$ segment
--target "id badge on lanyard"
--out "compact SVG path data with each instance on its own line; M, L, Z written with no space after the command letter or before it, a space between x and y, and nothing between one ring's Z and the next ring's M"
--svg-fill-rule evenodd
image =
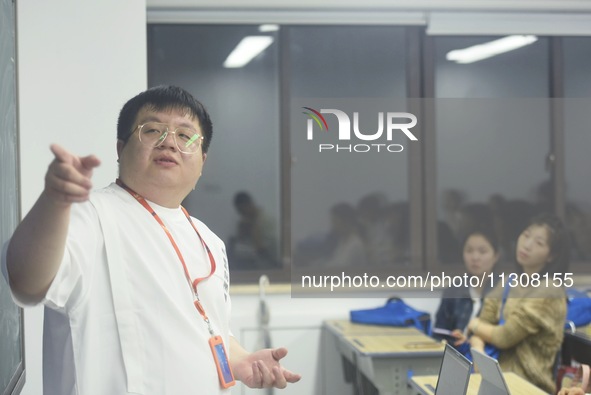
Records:
M216 366L221 387L224 388L228 388L235 385L235 380L232 371L230 367L228 358L226 350L221 336L214 336L209 339L209 343L214 359Z
M201 304L197 293L195 293L195 299L194 304L198 311L202 316L208 327L208 330L211 336L209 340L209 344L216 367L220 384L221 387L225 389L235 385L235 380L229 362L228 354L227 352L221 336L215 335L213 329L202 305Z

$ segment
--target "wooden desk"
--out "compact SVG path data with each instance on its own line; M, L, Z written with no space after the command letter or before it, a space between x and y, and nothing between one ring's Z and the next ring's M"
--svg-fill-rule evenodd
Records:
M438 374L444 349L444 344L437 341L418 331L411 331L404 333L385 335L381 334L367 335L345 335L340 338L339 349L344 358L350 361L358 374L370 381L379 395L388 395L413 394L412 390L408 385L408 378L409 374L429 375ZM357 392L364 395L375 391L368 390L366 386L358 386ZM357 380L358 384L363 380Z
M441 356L444 349L444 344L421 333L401 333L396 335L385 335L381 334L371 335L348 335L343 337L345 343L349 345L352 350L363 355L370 355L376 357L395 355L398 356L411 356L417 353L424 353Z
M512 395L547 395L547 393L535 386L516 374L511 372L503 373L511 394ZM429 386L436 388L438 377L437 375L432 375L428 376L414 376L408 381L413 391L412 394L421 395L434 395L434 390L429 389ZM480 385L482 379L480 374L472 374L469 382L467 395L477 395Z
M384 335L397 335L420 334L423 333L414 327L398 327L374 325L370 325L354 323L348 320L326 320L324 323L324 327L326 328L336 336L359 335L373 335L377 334Z
M322 335L324 347L323 356L325 363L323 364L324 368L325 379L334 383L327 390L330 395L335 394L350 393L351 385L353 386L353 391L357 394L374 394L378 391L368 378L364 377L355 364L356 359L352 351L346 351L347 358L341 351L342 348L340 343L345 336L364 335L389 335L393 336L404 335L419 335L423 333L413 327L398 327L358 324L345 319L324 320ZM335 370L334 359L341 359L343 366ZM344 381L345 385L339 384Z

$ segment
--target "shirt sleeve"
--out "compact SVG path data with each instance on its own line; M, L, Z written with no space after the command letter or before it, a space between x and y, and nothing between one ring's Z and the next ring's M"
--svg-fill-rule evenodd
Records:
M437 311L435 315L435 327L438 328L451 330L456 329L452 326L454 326L454 322L452 322L453 314L453 301L451 293L449 287L443 291L439 306Z
M502 296L496 287L490 294L485 297L481 310L478 318L490 324L496 325L499 321L499 316L500 306L502 301L501 298Z
M560 310L560 304L565 303L562 299L532 298L523 298L518 301L518 306L511 311L506 318L504 325L497 326L492 333L491 343L502 349L510 348L516 345L528 337L544 330L553 331L555 326L555 317Z
M94 207L88 202L72 205L72 207L64 256L57 273L42 302L46 306L52 309L64 312L70 310L80 302L89 289L94 269L98 263L98 258L103 241L99 220Z

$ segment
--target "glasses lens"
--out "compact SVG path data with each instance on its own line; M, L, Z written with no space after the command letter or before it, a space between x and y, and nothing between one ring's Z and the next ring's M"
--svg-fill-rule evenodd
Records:
M188 153L192 153L198 151L201 144L202 139L200 135L192 130L190 129L178 128L175 133L177 145L181 152Z
M179 150L184 153L194 153L198 151L201 145L203 139L201 135L197 133L193 130L188 128L177 128L174 132L170 132L174 135L175 142ZM159 146L163 142L167 135L167 125L153 122L149 122L142 125L139 131L139 139L143 144L155 147Z
M165 137L167 129L165 125L160 124L156 123L147 123L142 125L139 131L139 138L142 143L147 145L154 146L154 147L160 144Z

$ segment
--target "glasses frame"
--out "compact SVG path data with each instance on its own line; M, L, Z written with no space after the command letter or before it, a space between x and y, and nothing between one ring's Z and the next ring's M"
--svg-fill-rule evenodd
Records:
M176 147L179 151L184 154L191 155L196 154L202 146L204 138L204 136L189 128L185 127L178 127L173 130L166 124L157 122L150 121L142 124L137 125L137 126L132 134L137 131L138 138L141 144L154 148L161 146L168 136L169 134L173 134L173 140ZM198 135L199 147L194 151L185 151L179 146L176 133L180 129L185 129L191 130ZM164 126L166 129L164 135L160 138L158 143L155 145L142 141L140 132L143 127L148 123L160 125Z

